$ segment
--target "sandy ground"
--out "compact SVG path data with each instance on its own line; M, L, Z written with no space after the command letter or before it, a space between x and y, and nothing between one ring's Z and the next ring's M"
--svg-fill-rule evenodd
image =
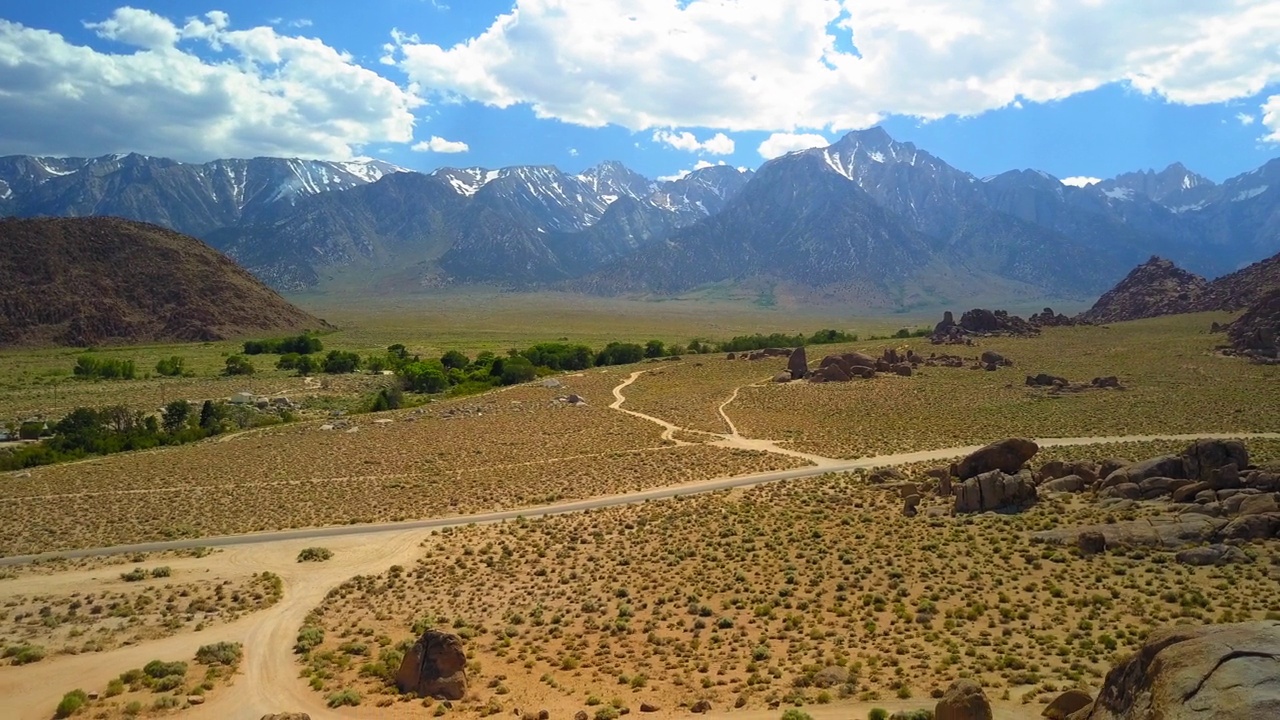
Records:
M215 696L209 703L184 711L183 716L194 719L251 720L273 712L308 712L314 719L367 717L370 708L327 709L323 698L305 685L292 650L296 634L306 616L333 587L355 575L382 573L394 564L407 564L420 557L433 530L423 527L406 529L404 523L358 529L352 534L331 537L324 543L335 555L325 563L297 563L296 555L319 535L281 539L267 535L202 558L177 558L165 562L177 572L202 570L227 578L267 571L280 575L284 584L284 598L271 608L248 615L233 623L198 633L189 633L103 653L54 657L31 665L0 667L0 717L22 720L47 720L62 695L72 689L101 690L112 677L155 659L171 660L190 659L200 645L221 641L242 642L246 656L232 688ZM812 468L741 476L664 489L672 494L688 494L834 471L950 459L974 451L972 446L891 455L852 461L805 455L778 447L775 442L741 437L726 412L737 392L719 407L731 434L719 436L716 444L803 457L814 463ZM28 575L4 581L0 588L0 601L5 595L66 592L116 575L110 567L51 575ZM804 708L817 720L865 716L873 706L891 710L931 707L933 700L919 698L905 701L887 700L874 703L838 703ZM655 497L653 490L527 509L513 513L531 517L641 501ZM1169 439L1186 440L1216 436L1212 433L1165 436L1049 438L1036 440L1045 447ZM614 389L615 401L610 407L661 425L669 438L683 429L665 421L622 408L625 389L644 372L634 373ZM996 718L1038 717L1040 708L1012 702L995 702ZM714 709L707 717L729 716L754 720L779 717L782 710L734 711ZM401 702L380 717L422 717L428 714L419 704ZM436 527L468 524L479 519L473 516L436 522ZM647 717L688 717L682 710L655 712ZM1229 437L1280 437L1280 433L1225 435ZM496 513L486 521L502 520Z

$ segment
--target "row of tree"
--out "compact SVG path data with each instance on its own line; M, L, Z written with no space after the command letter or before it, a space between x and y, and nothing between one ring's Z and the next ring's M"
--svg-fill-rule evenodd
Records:
M42 442L28 445L7 453L0 453L0 470L13 470L79 459L90 456L188 443L225 432L288 419L259 413L223 402L205 401L199 407L185 400L176 400L167 404L159 416L145 414L121 405L99 408L77 407L49 429L52 434Z

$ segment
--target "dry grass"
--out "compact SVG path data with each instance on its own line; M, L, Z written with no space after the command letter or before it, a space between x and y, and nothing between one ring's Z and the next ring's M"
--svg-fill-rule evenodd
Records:
M911 378L883 376L868 382L772 385L744 388L728 411L743 435L790 441L790 447L807 452L847 458L984 443L1002 436L1055 437L1184 433L1203 431L1265 432L1280 429L1274 408L1280 407L1280 366L1261 366L1214 356L1210 351L1223 337L1205 332L1211 321L1227 317L1214 313L1147 320L1108 327L1050 328L1037 338L984 340L979 348L934 347L923 341L896 341L894 347L914 347L919 353L942 352L972 356L991 348L1013 359L1017 366L993 372L927 367ZM1024 386L1024 376L1043 372L1086 382L1096 376L1117 375L1128 389L1088 392L1058 397ZM869 351L890 345L883 342L857 345Z
M21 648L40 647L45 657L103 651L191 631L198 631L235 620L244 614L268 608L281 598L282 588L279 578L267 572L231 581L166 577L167 566L143 565L137 581L123 581L120 572L91 583L94 589L58 594L6 594L0 612L0 647L4 647L8 664L20 664Z
M359 672L366 659L341 649L365 642L370 659L413 638L411 627L432 625L464 636L471 661L471 708L587 707L593 698L635 709L643 701L674 709L708 698L716 708L826 702L842 698L872 700L909 694L922 699L960 676L975 676L994 697L1006 692L1027 702L1044 702L1068 686L1096 687L1112 661L1137 647L1151 628L1175 622L1223 622L1265 617L1280 586L1269 567L1274 548L1252 545L1253 565L1199 569L1175 564L1169 556L1118 552L1085 559L1068 550L1031 544L1029 533L1061 525L1103 521L1106 512L1081 500L1046 502L1020 515L906 518L897 494L867 486L854 475L830 475L790 483L543 520L461 529L436 536L417 566L354 579L335 590L317 612L326 640L316 651L328 675L312 681L322 693L353 686L373 705L396 696L383 680ZM1263 460L1280 450L1275 443L1253 449Z
M660 440L661 427L607 408L613 388L628 371L614 370L559 378L563 387L552 389L535 384L401 412L348 418L352 428L323 431L318 422L281 427L177 448L110 456L80 463L32 469L29 477L9 476L0 493L0 517L14 520L0 525L0 554L9 555L82 547L320 525L399 520L496 510L796 466L792 458L701 446L680 448ZM553 400L566 392L580 393L590 405L575 408Z

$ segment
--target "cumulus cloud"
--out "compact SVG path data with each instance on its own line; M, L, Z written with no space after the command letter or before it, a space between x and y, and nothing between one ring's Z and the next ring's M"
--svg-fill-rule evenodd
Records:
M1262 138L1269 142L1280 143L1280 95L1272 95L1261 108L1262 112L1262 123L1270 132Z
M697 161L692 169L681 170L672 175L664 176L659 176L657 179L662 182L668 182L682 179L695 171L718 165L725 165L726 163L722 161L718 163L713 163L703 160Z
M1101 178L1085 176L1074 176L1061 179L1060 182L1065 185L1077 187L1085 187L1102 182Z
M469 147L467 143L460 141L453 141L447 140L438 136L433 136L428 140L419 142L413 145L411 149L416 152L429 152L449 154L458 153L463 153L469 151Z
M0 141L10 153L89 155L131 150L196 162L217 157L269 155L347 159L359 156L366 143L410 143L414 128L413 109L424 103L412 86L404 87L367 69L318 39L282 34L270 26L232 30L228 14L216 10L178 25L170 19L146 10L120 8L104 21L85 25L101 37L130 46L123 51L104 52L69 42L59 34L0 19L0 131ZM202 59L195 50L214 51L216 60Z
M764 159L772 159L791 152L830 145L830 141L822 135L811 134L774 133L761 143L757 150Z
M1235 116L1237 120L1241 125L1248 126L1252 125L1256 120L1255 116L1242 112Z
M717 133L704 141L699 141L693 133L687 131L678 133L666 130L660 130L653 133L653 141L663 144L675 149L694 153L701 152L713 155L729 155L735 151L735 141L723 133Z
M1275 38L1280 36L1280 6L1271 0L1212 3L1201 0L1166 0L1155 13L1145 0L1049 0L1011 4L1002 0L700 0L519 0L480 34L450 48L400 37L387 57L425 87L499 107L528 104L538 116L594 127L613 123L633 130L680 127L775 131L826 128L832 131L870 126L891 113L930 119L951 115L967 116L1018 103L1051 101L1118 81L1176 103L1203 104L1253 96L1280 79L1280 55L1275 54Z

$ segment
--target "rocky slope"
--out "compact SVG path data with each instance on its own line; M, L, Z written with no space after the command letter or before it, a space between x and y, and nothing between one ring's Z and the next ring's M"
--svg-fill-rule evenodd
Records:
M1116 322L1195 311L1209 284L1205 279L1181 269L1168 260L1154 256L1135 268L1113 288L1102 295L1089 310L1081 314L1080 319L1096 323Z
M0 346L29 345L90 345L174 340L205 341L265 332L292 332L325 327L324 322L293 306L226 257L193 238L157 226L113 218L0 220Z

